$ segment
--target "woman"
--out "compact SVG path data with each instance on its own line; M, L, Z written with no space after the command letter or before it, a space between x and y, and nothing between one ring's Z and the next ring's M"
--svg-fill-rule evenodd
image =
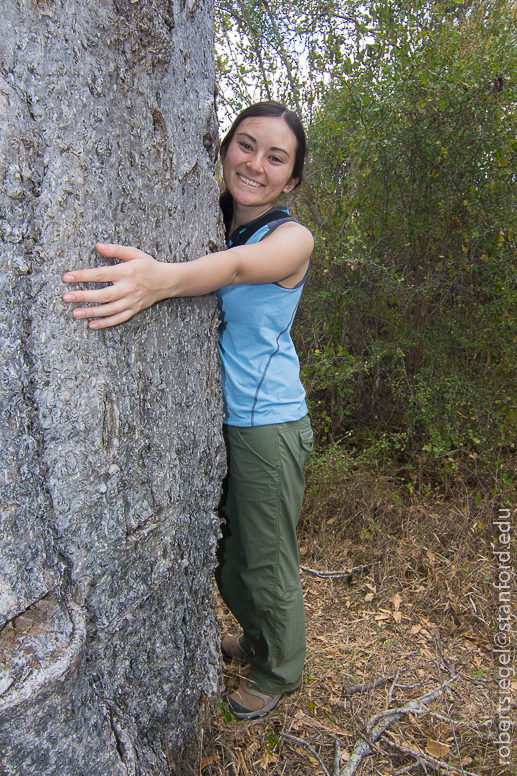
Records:
M218 553L219 565L216 575L221 595L243 628L243 633L223 639L223 656L250 664L249 676L229 698L230 709L241 720L264 716L275 707L282 696L300 687L305 653L305 624L296 535L304 488L303 466L312 448L312 434L290 331L309 265L314 240L309 231L274 204L278 197L301 184L306 138L299 118L279 103L269 102L250 106L238 116L220 147L226 191L220 199L228 237L228 249L185 263L162 263L133 247L97 244L100 254L122 260L119 265L67 272L63 277L64 283L109 282L113 285L94 290L65 292L64 302L94 302L100 306L73 309L74 318L96 318L88 323L93 330L117 325L163 298L202 295L217 290L221 318L219 339L225 407L224 428L229 466L220 510L226 521Z

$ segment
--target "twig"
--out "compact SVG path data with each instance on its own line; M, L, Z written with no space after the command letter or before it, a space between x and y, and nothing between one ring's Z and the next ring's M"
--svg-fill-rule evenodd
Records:
M309 744L303 739L284 733L277 734L282 737L302 745L307 748L312 755L316 758L324 772L324 776L330 776L330 775L325 765L320 757L310 744Z
M199 776L202 776L201 771L201 761L203 753L203 740L204 730L205 729L201 728L200 733L200 744L199 765Z
M470 730L476 731L480 731L483 729L491 726L496 727L496 721L491 718L482 723L474 724L465 720L454 720L454 725L459 726L464 726ZM430 712L430 717L447 723L451 726L451 718L443 715L437 712ZM517 723L512 722L508 722L508 726L515 726Z
M398 670L394 678L390 688L386 705L386 709L390 709L389 708L392 702L393 692L396 686L401 672Z
M368 733L372 736L372 740L376 741L383 731L374 739L373 738L373 732L375 727L381 724L384 719L391 717L390 723L399 719L407 713L418 714L425 714L429 713L429 709L424 705L428 702L437 698L441 691L457 680L458 676L456 675L440 685L434 690L427 693L413 701L411 701L401 708L388 710L379 714L374 716L369 722L367 726Z
M382 738L383 742L396 749L401 753L416 758L420 763L429 765L452 774L461 774L467 776L479 776L479 774L464 770L462 766L450 766L444 762L427 754L417 752L399 745L384 736Z
M420 762L418 760L413 763L411 763L398 770L395 772L395 776L403 776L403 774L407 773L412 770L416 768L420 768L421 766Z
M461 751L456 732L456 726L454 721L453 721L449 704L449 700L446 693L444 697L447 712L454 739L456 749L456 753L459 759L461 772L464 773L464 768L463 768ZM437 655L436 664L441 681L442 677L442 673L440 663L438 659L438 651L440 651L442 660L444 660L444 650L443 645L439 631L435 635L435 651ZM456 676L456 669L454 663L451 669L450 666L447 666L449 672L452 676Z
M324 578L347 577L351 576L353 573L357 572L362 571L375 565L378 563L372 563L364 565L355 567L349 570L335 571L321 571L303 566L299 566L302 570L307 572Z
M417 687L419 687L425 682L425 678L424 678L418 682L408 685L399 685L399 688L406 690L409 689L413 689Z
M496 721L493 719L489 719L484 722L477 725L469 725L474 729L478 729L492 725L496 726ZM514 703L508 708L508 712L515 710L517 707L517 703ZM508 724L511 726L515 726L517 723L510 721ZM460 723L463 724L468 724L466 723Z
M426 703L437 698L443 689L447 687L458 679L458 674L435 689L397 709L388 710L376 715L369 720L367 727L367 737L358 741L346 766L341 772L340 776L353 776L363 759L373 751L373 745L390 725L409 713L416 714L425 714L429 713Z
M334 764L333 769L332 776L339 776L340 759L341 755L341 749L340 744L338 739L336 739L335 744L335 749Z
M355 693L360 693L365 692L372 689L375 689L394 680L398 679L400 673L405 673L411 669L405 669L396 673L398 674L394 677L382 677L378 679L371 683L358 685L346 686L343 689L347 695L351 695Z

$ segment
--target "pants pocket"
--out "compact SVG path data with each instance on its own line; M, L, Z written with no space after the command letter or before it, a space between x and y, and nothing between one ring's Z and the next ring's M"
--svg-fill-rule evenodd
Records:
M301 451L300 460L300 464L303 466L308 459L314 448L314 436L312 428L301 430L300 435Z
M275 434L270 432L269 427L239 428L235 427L230 434L230 476L235 497L242 501L259 501L275 498L279 481L279 457Z

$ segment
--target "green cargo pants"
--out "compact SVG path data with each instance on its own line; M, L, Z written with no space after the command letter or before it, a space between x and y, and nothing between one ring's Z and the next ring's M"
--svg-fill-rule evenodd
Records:
M303 467L313 448L313 436L308 415L298 421L244 428L232 426L224 426L228 458L228 473L224 483L220 512L225 521L222 527L223 535L219 545L216 578L222 598L242 627L244 635L243 649L254 652L250 665L250 678L265 692L285 692L296 688L301 680L305 656L305 622L303 596L299 570L299 557L296 529L301 509L305 484Z

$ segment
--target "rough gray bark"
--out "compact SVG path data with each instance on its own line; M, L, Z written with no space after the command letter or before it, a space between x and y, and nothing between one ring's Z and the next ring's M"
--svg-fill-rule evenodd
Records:
M63 271L104 262L91 247L97 240L134 245L163 260L185 260L206 253L217 238L217 193L212 172L216 136L211 8L208 0L3 0L0 90L1 399L0 668L0 774L92 776L187 773L199 703L219 688L217 636L211 606L211 575L217 530L212 511L217 502L223 466L214 297L162 302L113 330L95 332L75 320L61 300Z

